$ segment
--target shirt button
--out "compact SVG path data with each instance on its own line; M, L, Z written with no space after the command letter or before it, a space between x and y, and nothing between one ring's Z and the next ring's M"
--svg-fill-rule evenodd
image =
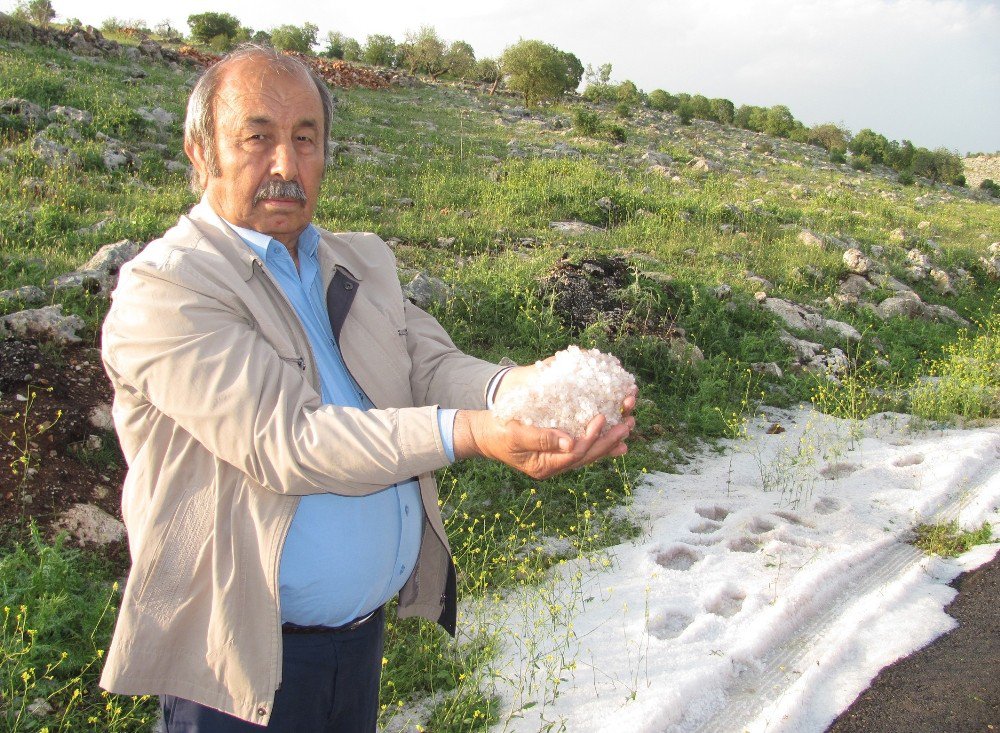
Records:
M262 717L267 715L267 710L265 706L260 706L257 710L257 715Z
M406 505L404 505L404 514L407 516L409 516L410 512L410 508L408 504Z
M354 284L350 282L346 282L344 285L344 289L349 291L354 289Z
M405 564L401 564L400 566L399 573L402 575L405 571L406 567Z

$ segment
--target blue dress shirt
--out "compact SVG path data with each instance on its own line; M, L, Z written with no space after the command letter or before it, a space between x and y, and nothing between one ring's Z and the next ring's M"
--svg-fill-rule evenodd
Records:
M302 496L281 552L279 576L281 620L303 625L341 625L375 610L396 595L410 575L417 559L424 521L418 482L412 479L366 496L345 496L332 493ZM369 410L374 406L350 375L331 329L317 257L319 234L310 224L298 238L298 270L285 246L268 235L229 225L257 255L288 297L306 331L319 373L323 403ZM455 410L438 410L442 438L449 458L454 461L453 434Z

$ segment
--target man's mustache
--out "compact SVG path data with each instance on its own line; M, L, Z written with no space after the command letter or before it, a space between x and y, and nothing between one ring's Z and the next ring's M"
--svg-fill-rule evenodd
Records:
M297 200L297 201L306 202L306 195L301 185L296 181L287 181L276 179L271 179L262 184L258 189L253 198L253 205L256 206L261 200L272 199Z

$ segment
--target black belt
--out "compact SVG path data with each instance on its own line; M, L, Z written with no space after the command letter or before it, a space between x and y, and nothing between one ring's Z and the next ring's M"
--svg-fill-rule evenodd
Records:
M287 634L309 634L332 633L341 633L355 630L361 627L374 618L382 610L381 606L370 613L366 615L359 617L345 624L334 627L322 625L315 625L305 626L288 622L282 623L282 633Z

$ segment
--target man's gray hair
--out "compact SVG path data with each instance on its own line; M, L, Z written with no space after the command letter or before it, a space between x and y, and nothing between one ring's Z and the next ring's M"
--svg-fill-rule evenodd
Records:
M278 70L291 74L304 73L313 81L320 97L323 109L323 143L324 157L328 156L329 150L328 142L331 126L334 102L326 83L305 63L296 57L284 54L269 46L247 43L239 46L204 71L193 88L187 107L184 130L184 140L187 145L195 144L201 148L210 175L216 176L221 175L216 144L215 115L215 98L227 66L231 63L247 59L262 59L268 61ZM196 169L191 172L191 189L199 196L203 191Z

